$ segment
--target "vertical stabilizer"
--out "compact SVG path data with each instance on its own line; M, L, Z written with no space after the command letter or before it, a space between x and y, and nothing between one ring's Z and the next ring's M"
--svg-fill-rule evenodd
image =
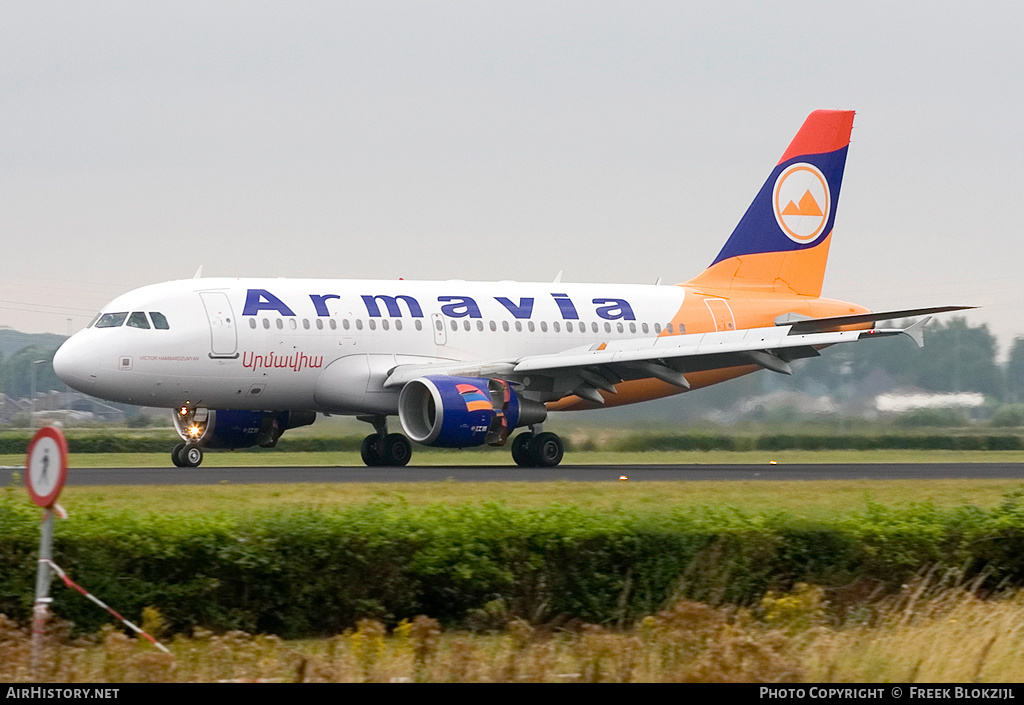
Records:
M820 110L810 114L751 204L719 254L709 268L685 285L709 289L753 290L784 295L820 296L855 112Z

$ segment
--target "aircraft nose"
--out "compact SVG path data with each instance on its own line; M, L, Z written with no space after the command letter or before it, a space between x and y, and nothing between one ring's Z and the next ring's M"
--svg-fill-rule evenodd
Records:
M83 347L81 338L76 334L64 342L55 353L53 360L53 368L57 376L68 386L80 391L88 391L96 380L95 374L91 372Z

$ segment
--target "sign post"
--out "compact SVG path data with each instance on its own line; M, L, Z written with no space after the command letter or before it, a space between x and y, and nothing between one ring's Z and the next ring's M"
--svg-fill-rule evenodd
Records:
M51 569L54 516L56 500L66 480L68 459L67 443L61 431L54 427L44 427L36 433L29 445L26 463L26 486L32 502L44 510L42 525L33 617L31 667L34 674L38 672L43 632L48 616L48 607L50 602L49 589L52 576Z

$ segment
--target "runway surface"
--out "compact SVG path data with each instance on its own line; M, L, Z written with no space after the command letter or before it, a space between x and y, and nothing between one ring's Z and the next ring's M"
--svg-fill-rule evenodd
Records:
M407 483L453 480L460 482L613 482L625 475L629 481L767 481L880 480L999 479L1024 480L1024 463L894 463L890 464L692 465L568 465L543 469L528 469L515 466L428 466L396 468L338 467L311 467L229 468L213 467L190 469L172 468L73 468L68 471L67 486L139 485L284 484L307 483ZM22 470L0 467L0 486L10 486L13 471L23 475Z

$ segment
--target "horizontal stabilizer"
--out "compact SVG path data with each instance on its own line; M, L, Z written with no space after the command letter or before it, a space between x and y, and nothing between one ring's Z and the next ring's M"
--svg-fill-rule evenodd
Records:
M788 314L778 317L775 322L777 326L791 326L791 333L798 334L820 332L834 329L840 326L907 318L924 315L929 315L952 311L972 309L977 307L971 306L943 306L935 307L854 314L819 318L807 318L793 314Z

